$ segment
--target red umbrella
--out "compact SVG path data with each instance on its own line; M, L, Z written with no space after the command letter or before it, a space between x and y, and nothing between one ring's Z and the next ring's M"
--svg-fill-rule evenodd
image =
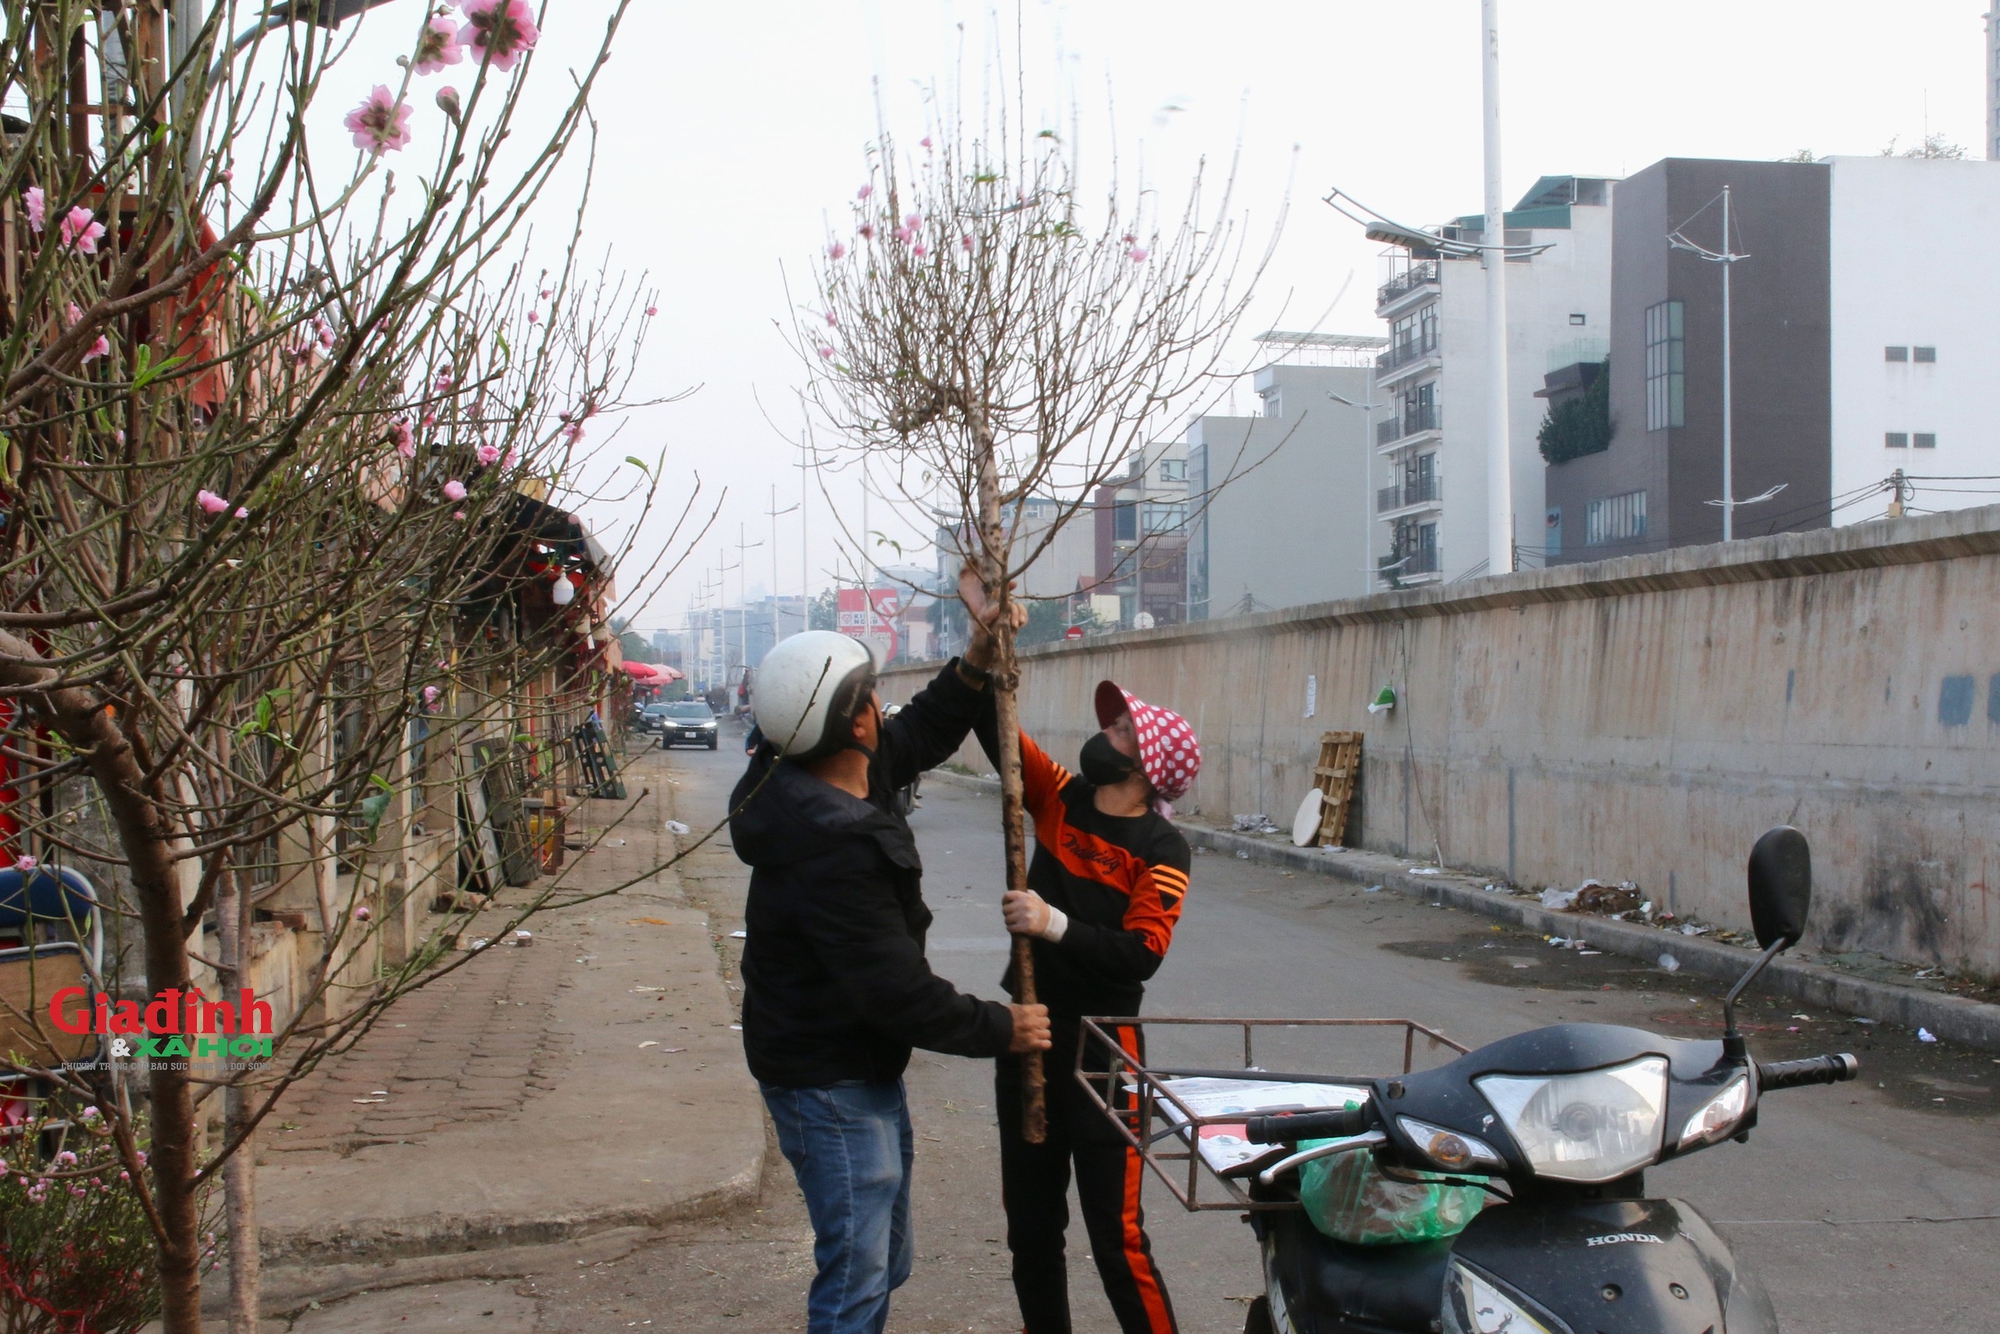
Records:
M621 664L624 670L637 681L650 682L660 678L660 670L652 665L627 660Z

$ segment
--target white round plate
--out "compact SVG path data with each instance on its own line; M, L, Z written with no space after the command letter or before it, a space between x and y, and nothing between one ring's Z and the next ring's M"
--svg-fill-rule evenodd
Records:
M1298 807L1292 830L1292 840L1296 846L1303 847L1311 846L1317 839L1320 828L1323 794L1316 788L1309 791Z

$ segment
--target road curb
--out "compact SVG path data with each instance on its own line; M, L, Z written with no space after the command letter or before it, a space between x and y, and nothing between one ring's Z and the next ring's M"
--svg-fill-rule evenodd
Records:
M1450 906L1525 927L1547 936L1586 937L1592 946L1627 957L1653 961L1670 951L1685 969L1704 976L1733 982L1756 956L1747 949L1606 918L1551 911L1532 899L1485 891L1486 880L1442 874L1416 875L1395 857L1353 849L1332 853L1182 822L1177 826L1193 846L1367 886L1377 885L1404 896ZM1756 987L1818 1006L1913 1030L1922 1027L1943 1040L2000 1053L2000 1006L1851 976L1821 965L1780 957L1767 968ZM999 781L936 770L930 776L983 793L998 794Z

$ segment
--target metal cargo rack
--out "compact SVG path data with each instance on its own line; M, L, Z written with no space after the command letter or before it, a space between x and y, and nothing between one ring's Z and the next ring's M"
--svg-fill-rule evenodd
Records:
M1261 1029L1401 1029L1403 1038L1402 1074L1411 1073L1420 1037L1427 1053L1442 1048L1457 1056L1469 1049L1426 1025L1402 1018L1293 1018L1085 1017L1074 1077L1092 1102L1188 1211L1298 1209L1295 1201L1253 1199L1239 1179L1263 1163L1261 1158L1223 1174L1198 1149L1204 1127L1242 1125L1245 1112L1198 1115L1168 1086L1169 1081L1191 1078L1312 1084L1363 1085L1384 1075L1331 1075L1270 1071L1257 1068L1254 1035ZM1119 1041L1118 1031L1231 1027L1241 1029L1243 1069L1171 1068L1148 1065Z

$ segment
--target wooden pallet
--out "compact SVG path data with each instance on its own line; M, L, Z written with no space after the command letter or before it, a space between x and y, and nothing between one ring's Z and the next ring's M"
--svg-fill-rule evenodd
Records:
M1317 842L1319 846L1341 845L1356 780L1360 772L1363 732L1327 732L1322 735L1318 762L1314 770L1313 786L1322 793L1321 818Z

